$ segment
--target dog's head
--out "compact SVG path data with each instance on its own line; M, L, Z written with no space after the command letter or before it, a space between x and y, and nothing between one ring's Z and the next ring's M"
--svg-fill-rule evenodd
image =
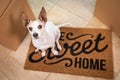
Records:
M32 37L33 38L37 39L41 37L44 32L45 28L45 25L47 21L47 16L46 11L44 7L42 7L42 8L39 15L38 19L33 21L28 18L25 14L22 14L22 20L25 27L27 27L28 30Z

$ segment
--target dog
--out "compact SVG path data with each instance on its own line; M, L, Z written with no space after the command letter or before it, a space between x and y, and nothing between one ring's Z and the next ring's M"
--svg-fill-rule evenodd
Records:
M59 43L59 41L61 34L59 28L66 25L68 25L71 23L65 23L57 26L51 22L47 20L47 15L46 11L44 7L43 6L40 12L39 16L37 20L32 21L29 19L28 18L23 12L22 16L22 20L25 27L26 26L28 30L32 37L32 43L35 48L36 48L35 51L36 52L38 52L40 50L42 51L41 55L43 58L46 54L46 50L49 48L51 48L51 50L54 55L58 55L58 51L56 50L55 49L55 42L56 44L58 49L60 50L62 49Z

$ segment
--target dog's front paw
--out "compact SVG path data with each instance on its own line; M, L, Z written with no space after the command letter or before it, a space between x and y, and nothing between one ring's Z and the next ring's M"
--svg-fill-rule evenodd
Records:
M42 52L41 55L43 57L45 57L46 53L44 52Z
M54 51L53 53L54 55L58 55L58 51Z
M36 49L35 52L38 52L39 50L40 49Z

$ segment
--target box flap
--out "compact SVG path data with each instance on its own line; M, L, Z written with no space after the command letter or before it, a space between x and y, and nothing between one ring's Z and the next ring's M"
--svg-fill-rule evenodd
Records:
M120 6L120 0L95 0L97 1L96 4L95 12L95 16L106 25L112 29L112 31L116 33L118 37L119 36L120 38L120 8L119 10Z
M13 1L11 0L0 0L0 18L2 16L8 7L11 2Z
M1 26L0 27L3 29L0 29L0 44L12 50L16 50L19 46L25 37L26 37L27 33L27 28L26 30L22 23L21 16L22 13L24 13L32 20L35 18L27 2L27 0L11 0L11 1L6 10L2 15L0 19L0 24Z

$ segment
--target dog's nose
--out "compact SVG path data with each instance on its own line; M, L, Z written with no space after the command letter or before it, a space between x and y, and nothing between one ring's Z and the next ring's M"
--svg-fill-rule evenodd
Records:
M33 33L33 37L38 37L38 34L37 33Z

